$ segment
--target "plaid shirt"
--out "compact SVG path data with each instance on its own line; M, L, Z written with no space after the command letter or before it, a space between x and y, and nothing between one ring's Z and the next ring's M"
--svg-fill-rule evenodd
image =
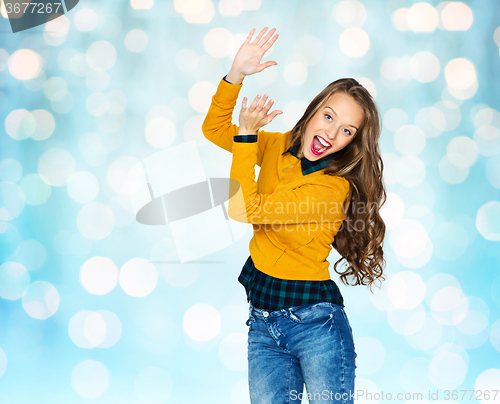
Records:
M247 301L257 308L272 311L290 307L295 307L300 305L319 302L330 302L340 305L344 307L342 295L337 285L333 280L317 281L289 280L272 277L260 271L255 267L251 256L249 256L237 280L245 287L247 297Z
M245 287L248 302L251 302L254 307L271 311L307 304L319 302L330 302L340 305L344 307L343 298L337 284L332 280L318 281L296 280L291 280L276 278L268 275L258 270L255 266L251 256L249 256L237 280ZM301 158L301 167L303 175L309 174L326 167L331 159L335 158L338 153L337 151L321 159L314 161L310 161L304 157ZM234 136L234 141L239 142L257 142L257 134L241 135ZM288 152L298 159L297 151L291 147L281 155L284 155Z

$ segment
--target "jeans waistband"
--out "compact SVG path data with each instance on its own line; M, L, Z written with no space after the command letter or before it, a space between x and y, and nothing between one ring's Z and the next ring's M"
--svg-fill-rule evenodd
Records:
M252 314L260 318L268 318L292 312L306 306L313 306L317 305L322 306L337 306L336 304L328 302L317 302L286 308L274 310L269 310L257 308L253 306L251 302L249 302L249 314L252 315Z
M260 318L267 317L276 316L285 313L285 312L290 309L286 309L270 310L257 308L250 303L249 304L249 310L250 314L252 314ZM269 313L265 317L264 313Z

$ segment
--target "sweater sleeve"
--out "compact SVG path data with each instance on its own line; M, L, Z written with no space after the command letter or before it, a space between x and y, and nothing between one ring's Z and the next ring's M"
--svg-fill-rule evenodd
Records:
M228 214L230 218L239 222L257 224L297 224L306 223L337 222L343 220L342 205L349 191L349 184L347 180L340 177L327 175L311 177L309 182L301 183L291 188L273 192L272 194L257 194L258 186L255 180L255 167L257 155L258 142L247 142L239 140L235 135L233 146L233 156L230 174L230 196L228 204Z
M232 152L233 142L233 137L239 133L239 128L236 124L232 124L232 116L242 84L233 84L227 81L225 76L221 80L218 86L202 126L202 131L205 137L211 142L227 151ZM270 139L275 139L280 132L267 132L259 130L258 151L256 163L260 168L267 144Z

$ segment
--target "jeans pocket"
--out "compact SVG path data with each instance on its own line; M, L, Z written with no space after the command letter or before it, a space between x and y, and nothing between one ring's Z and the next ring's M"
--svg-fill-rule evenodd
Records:
M295 307L289 308L289 317L292 321L297 323L308 324L323 321L333 317L333 308L331 304L326 302L321 302L319 303L313 303Z

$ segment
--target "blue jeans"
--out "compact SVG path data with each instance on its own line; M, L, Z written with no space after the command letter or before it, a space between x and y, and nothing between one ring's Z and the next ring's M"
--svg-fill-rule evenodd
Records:
M356 356L352 331L343 307L334 303L320 302L272 311L257 309L250 303L248 319L246 323L249 327L248 338L248 375L251 404L264 404L301 403L303 397L307 397L310 403L353 403ZM302 392L305 382L307 393Z

